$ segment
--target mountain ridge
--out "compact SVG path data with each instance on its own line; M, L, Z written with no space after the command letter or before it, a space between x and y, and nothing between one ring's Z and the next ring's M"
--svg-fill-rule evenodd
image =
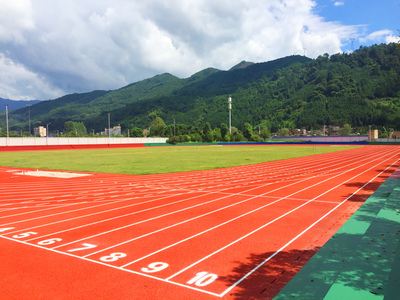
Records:
M365 128L370 123L378 126L397 127L400 122L400 53L395 44L383 44L369 47L362 47L350 54L341 53L330 56L325 54L313 59L297 55L289 56L263 63L249 63L244 60L227 71L210 68L202 70L187 78L182 79L167 73L162 74L134 83L113 91L96 91L84 94L72 94L31 106L31 115L36 123L51 122L53 128L61 130L66 121L84 122L87 127L99 131L107 126L108 113L111 113L112 124L120 124L125 129L135 127L146 128L156 116L161 117L168 124L175 122L192 126L200 126L207 121L214 127L227 121L227 99L230 95L233 100L233 126L241 128L246 121L256 126L264 126L273 131L283 127L292 128L318 128L326 124L342 125L346 123ZM13 127L22 130L26 127L27 107L13 111Z

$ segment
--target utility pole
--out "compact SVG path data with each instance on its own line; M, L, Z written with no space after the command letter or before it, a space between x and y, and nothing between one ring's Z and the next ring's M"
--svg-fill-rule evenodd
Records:
M108 113L108 136L110 140L110 113Z
M232 99L230 96L228 99L229 118L229 132L231 135L231 115L232 103Z
M31 136L31 122L30 113L30 109L31 105L27 105L28 107L29 122L29 133Z
M8 115L8 106L7 104L5 105L6 109L6 127L7 135L6 144L8 147L9 143L9 130Z
M52 123L47 123L46 128L46 145L48 145L48 139L49 131L48 126Z

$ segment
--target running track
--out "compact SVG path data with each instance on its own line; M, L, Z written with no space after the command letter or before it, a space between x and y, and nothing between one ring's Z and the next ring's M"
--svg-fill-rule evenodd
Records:
M142 176L98 174L74 178L55 178L23 175L23 169L0 167L0 299L258 299L272 299L278 292L399 165L400 148L395 146L368 146L359 149L239 167L204 171Z

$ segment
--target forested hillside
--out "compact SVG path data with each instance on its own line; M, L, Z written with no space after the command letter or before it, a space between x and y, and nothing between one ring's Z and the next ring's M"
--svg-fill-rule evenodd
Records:
M186 79L180 79L169 74L160 75L111 92L100 91L84 94L69 95L55 100L42 102L31 107L31 118L38 124L52 123L52 127L61 131L66 121L83 122L89 130L101 131L107 126L107 115L111 112L112 126L120 124L124 129L136 127L147 128L155 118L160 117L168 126L174 122L201 128L206 122L210 122L212 128L219 127L221 123L228 123L228 97L231 96L233 101L232 116L232 125L242 130L246 121L253 126L267 128L273 133L284 127L291 129L298 128L319 129L324 125L339 125L349 124L353 127L366 128L374 123L377 127L400 129L400 51L396 44L383 44L370 47L363 47L350 54L322 55L312 60L302 56L291 56L269 62L252 64L243 62L228 71L220 71L212 68L204 70ZM13 128L23 130L27 127L27 107L12 111Z

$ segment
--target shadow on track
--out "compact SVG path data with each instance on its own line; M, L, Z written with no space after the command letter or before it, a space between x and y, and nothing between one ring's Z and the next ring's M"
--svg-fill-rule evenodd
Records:
M247 300L256 299L272 299L301 268L318 250L318 248L314 248L309 250L299 250L283 251L276 255L239 284L237 288L229 294L230 298ZM248 257L246 263L236 262L237 266L232 271L230 276L218 278L225 282L227 286L231 286L271 256L274 255L274 251L258 254L252 254Z

